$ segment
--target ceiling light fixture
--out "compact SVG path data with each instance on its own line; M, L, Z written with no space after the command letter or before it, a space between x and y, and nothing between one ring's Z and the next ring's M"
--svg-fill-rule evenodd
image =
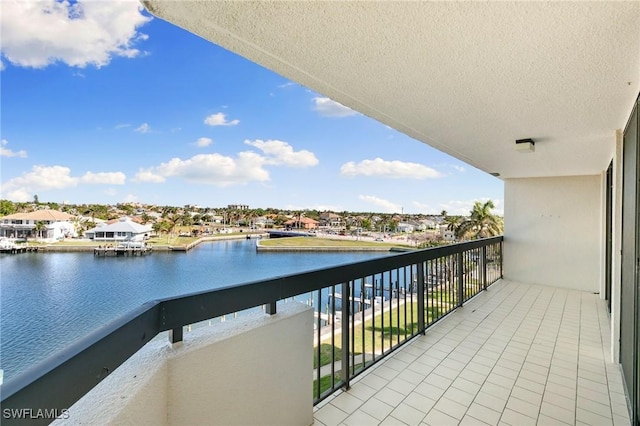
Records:
M520 139L515 141L516 143L515 149L520 152L527 153L534 152L535 150L535 143L532 139L528 138L526 139Z

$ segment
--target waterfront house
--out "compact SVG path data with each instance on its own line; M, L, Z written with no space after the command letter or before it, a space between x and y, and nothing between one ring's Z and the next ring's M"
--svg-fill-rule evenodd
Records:
M312 230L318 228L318 222L310 218L302 217L300 218L296 218L288 220L284 223L285 228L290 229L297 229Z
M86 231L84 232L85 237L95 241L108 242L115 242L139 239L147 235L152 231L152 227L149 225L143 225L135 222L128 217L122 217L117 221L110 224L104 224Z
M415 231L415 226L412 224L405 222L399 222L397 226L397 230L398 232L411 233Z
M68 237L76 236L73 221L73 216L64 212L50 209L44 209L25 213L17 213L5 216L0 219L0 237L14 238L18 239L33 238L38 238L48 241L56 241ZM39 222L43 224L42 230L36 231Z
M198 339L184 338L184 347L144 347L119 375L118 369L85 398L91 401L84 412L97 422L173 424L337 424L537 424L640 425L640 295L638 269L640 262L640 151L638 95L640 91L640 2L186 2L143 0L147 11L276 72L330 99L451 155L504 181L504 239L499 254L486 260L502 265L502 279L425 332L394 351L381 353L382 361L350 383L344 373L344 390L312 407L311 380L302 367L312 368L311 354L299 347L309 340L312 312L287 322L286 315L261 316L242 341L242 351L231 357L232 344L217 341L215 350L206 351ZM168 303L139 321L133 315L127 326L163 323L172 333L172 342L182 342L184 324L203 320L207 296L195 295ZM84 376L91 385L111 371L103 361L104 354L88 346L81 367L93 360L94 369ZM237 304L264 291L277 300L282 279L252 285L232 301ZM356 279L342 268L333 268L323 277L335 284ZM32 377L34 401L47 391L50 398L62 393L52 384L40 386ZM435 275L428 286L447 286L455 269L445 268L446 275ZM428 256L418 251L370 263L380 270L402 256ZM142 326L119 340L123 343L149 335ZM164 314L172 307L185 309L182 322ZM291 279L300 288L323 271ZM457 263L459 280L475 257ZM267 313L275 313L275 303L260 298ZM343 348L342 362L348 367L351 354ZM72 376L59 374L58 384L68 383ZM153 368L157 373L142 380L140 374ZM138 383L138 392L121 393Z
M254 221L254 226L257 228L273 228L274 226L274 221L271 217L267 216L260 216L262 217L257 217Z
M319 225L323 227L338 229L344 227L344 222L340 215L330 212L320 212L320 218Z

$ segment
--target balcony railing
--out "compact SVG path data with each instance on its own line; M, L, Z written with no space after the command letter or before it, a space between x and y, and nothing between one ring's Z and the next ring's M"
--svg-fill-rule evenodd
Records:
M387 257L196 293L149 302L99 329L27 371L0 386L3 410L65 410L76 402L159 333L168 331L171 343L182 341L185 326L262 306L267 314L275 314L278 304L294 298L305 300L314 307L316 317L314 331L314 402L318 402L340 388L349 387L350 380L449 313L502 277L502 236L410 252ZM38 418L35 423L47 424L50 419ZM4 418L7 423L17 420Z

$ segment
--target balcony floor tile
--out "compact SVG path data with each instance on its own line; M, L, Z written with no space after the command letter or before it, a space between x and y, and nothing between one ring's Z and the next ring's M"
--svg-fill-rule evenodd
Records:
M609 318L604 301L592 293L518 283L502 280L429 329L424 336L419 336L355 380L351 389L325 401L314 413L316 424L329 426L344 425L493 425L629 425L629 419L624 406L624 394L619 367L609 362Z

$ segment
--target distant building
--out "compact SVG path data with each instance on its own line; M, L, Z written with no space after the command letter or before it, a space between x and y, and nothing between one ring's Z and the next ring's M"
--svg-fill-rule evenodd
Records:
M440 234L442 239L446 241L454 241L456 238L455 232L446 228L447 227L441 226L440 229Z
M412 224L404 222L400 222L397 227L398 232L402 232L409 233L414 232L415 228Z
M298 219L291 219L285 222L284 225L287 229L304 229L309 230L318 228L318 222L309 218L303 217Z
M266 216L261 216L263 217L259 217L254 220L254 226L257 228L273 228L274 226L274 221L273 219Z
M47 209L24 213L17 213L5 216L0 219L0 237L15 238L19 239L31 237L39 237L45 240L54 241L69 237L75 236L75 231L73 221L73 216L60 211ZM44 228L39 232L35 231L38 222L44 223Z
M152 227L148 225L142 225L135 222L127 217L123 217L116 222L109 224L104 224L95 228L85 231L84 236L95 241L116 242L122 241L141 240L152 231Z
M344 222L342 220L341 216L334 213L328 212L324 212L320 214L320 225L325 227L334 228L338 228L344 226Z
M248 205L236 204L230 204L232 205L228 205L228 209L233 210L248 210L249 208L249 206Z

